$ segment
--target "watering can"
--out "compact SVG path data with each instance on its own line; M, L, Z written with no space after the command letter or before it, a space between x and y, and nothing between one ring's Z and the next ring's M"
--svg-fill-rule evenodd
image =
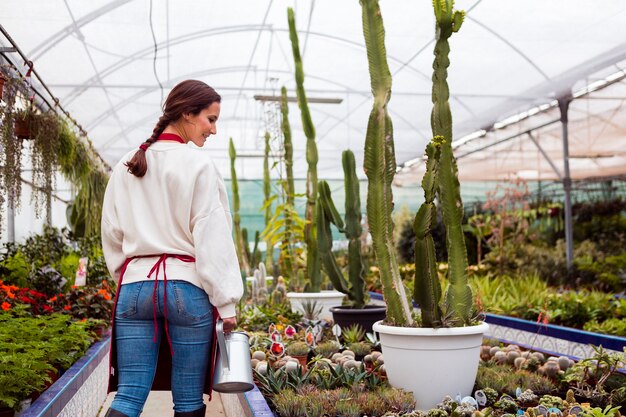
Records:
M218 350L213 382L213 389L218 392L225 393L238 393L248 391L254 388L248 335L243 332L231 332L227 335L224 334L222 320L217 320L215 328L218 345Z

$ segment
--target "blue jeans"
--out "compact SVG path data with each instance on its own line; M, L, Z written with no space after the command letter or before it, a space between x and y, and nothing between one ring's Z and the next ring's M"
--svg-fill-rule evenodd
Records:
M119 385L111 408L132 417L140 415L152 385L156 370L159 346L164 333L164 281L159 281L157 285L157 341L153 342L154 334L153 301L154 281L143 281L121 285L116 309L115 322ZM174 353L172 360L172 392L175 412L190 412L200 409L203 405L203 392L209 359L213 330L213 308L206 293L201 289L186 281L167 281L167 323Z

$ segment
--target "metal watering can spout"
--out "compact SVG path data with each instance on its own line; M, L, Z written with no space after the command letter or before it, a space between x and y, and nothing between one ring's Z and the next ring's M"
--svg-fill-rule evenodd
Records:
M222 320L217 320L215 329L218 345L218 351L213 383L213 389L218 392L227 393L237 393L251 390L254 386L252 374L252 369L250 357L250 351L248 335L243 332L231 332L227 335L224 334Z

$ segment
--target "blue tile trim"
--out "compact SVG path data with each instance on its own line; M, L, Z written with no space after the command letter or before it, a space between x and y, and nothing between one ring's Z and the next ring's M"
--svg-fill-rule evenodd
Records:
M626 345L626 338L601 334L550 324L545 325L522 319L492 314L488 313L486 316L486 322L525 331L549 336L561 339L584 344L592 344L597 346L601 345L605 348L621 352Z
M110 342L110 332L109 334L89 348L87 352L50 387L21 415L24 417L50 417L57 416L60 412L67 404L82 384L80 381L86 380L101 361L104 358L108 355Z
M244 397L254 417L275 417L268 404L256 385L252 390L244 393Z

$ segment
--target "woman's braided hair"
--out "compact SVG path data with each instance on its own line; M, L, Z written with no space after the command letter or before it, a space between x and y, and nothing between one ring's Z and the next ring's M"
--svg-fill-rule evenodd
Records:
M154 143L169 124L178 121L184 114L189 113L196 115L205 108L209 106L213 103L221 101L221 96L211 87L202 81L194 80L187 80L178 84L172 89L167 98L164 105L163 115L159 119L150 138L140 145L140 149L136 151L133 157L128 161L125 164L129 172L138 177L143 177L147 170L146 151L150 145Z

